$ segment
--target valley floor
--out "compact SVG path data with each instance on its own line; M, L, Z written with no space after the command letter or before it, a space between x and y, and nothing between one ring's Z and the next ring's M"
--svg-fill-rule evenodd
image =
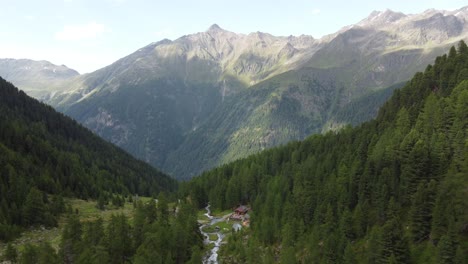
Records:
M105 224L109 221L112 215L123 214L129 219L133 219L134 209L133 203L127 202L124 203L123 207L117 207L110 205L106 206L106 210L100 210L96 207L97 202L93 200L69 199L66 201L69 212L68 214L64 214L60 219L57 227L52 228L36 227L31 227L28 231L23 232L21 236L13 241L12 244L20 250L27 244L39 244L42 242L49 242L54 249L58 250L61 238L61 235L66 222L66 219L69 213L75 214L79 214L81 222L93 221L99 218L103 219ZM5 243L0 242L0 254L1 256L6 246ZM146 197L139 197L143 202L148 201L152 198Z

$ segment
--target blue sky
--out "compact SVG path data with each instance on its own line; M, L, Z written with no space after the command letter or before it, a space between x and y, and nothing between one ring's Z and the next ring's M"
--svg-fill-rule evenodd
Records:
M64 64L82 73L90 72L107 65L126 55L148 44L165 38L174 39L186 34L204 31L212 24L216 23L224 29L240 33L248 33L258 31L266 32L276 35L311 35L317 38L335 32L344 26L355 23L366 17L374 10L383 10L387 8L405 13L418 13L430 8L452 10L468 5L467 0L366 0L348 1L326 0L317 1L307 0L227 0L164 0L28 0L0 0L1 13L0 20L0 58L28 58L38 60L44 59L56 64Z

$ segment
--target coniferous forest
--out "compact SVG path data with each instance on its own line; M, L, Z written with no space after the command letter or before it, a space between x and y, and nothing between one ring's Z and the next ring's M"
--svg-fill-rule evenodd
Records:
M252 208L251 229L234 234L222 250L223 263L269 263L277 261L284 263L468 263L468 46L460 41L458 48L452 47L448 54L439 57L421 73L417 73L401 90L396 90L391 98L380 110L377 119L355 127L347 127L339 132L313 136L301 142L294 142L209 171L181 187L181 192L197 200L200 205L210 202L214 208L225 209L241 204L250 204Z
M75 197L85 199L94 199L111 194L119 194L124 196L132 194L149 195L156 195L161 191L173 192L178 184L174 180L141 161L135 159L125 152L101 139L69 118L30 97L4 80L0 79L0 198L0 239L7 240L18 234L22 228L33 225L55 226L58 215L64 210L63 197Z
M65 220L57 250L48 243L26 244L20 249L10 244L6 245L2 259L22 263L201 263L203 253L202 239L197 222L197 211L210 203L214 210L227 210L244 203L251 207L251 227L231 234L227 244L221 247L220 262L226 263L468 263L468 46L462 41L445 55L439 57L421 73L417 73L402 89L396 90L391 98L380 110L376 119L354 127L348 126L338 132L312 136L301 142L293 142L208 171L188 182L180 183L104 141L69 118L29 97L4 80L0 80L0 241L11 241L30 228L57 226L60 219ZM97 207L104 211L106 201L110 200L117 206L134 199L132 215L114 214L106 222L101 218L81 221L79 211L68 210L67 201L73 198L97 201ZM135 194L151 197L147 201L132 198Z
M199 263L201 259L201 236L198 230L194 208L189 202L181 201L176 205L177 213L170 211L165 193L172 198L177 187L176 181L101 139L69 118L56 112L51 108L27 96L5 80L0 79L0 170L1 175L0 188L0 241L11 241L23 232L33 227L51 228L57 226L60 217L65 218L65 223L60 239L58 252L46 241L38 245L26 244L20 251L9 243L6 248L2 259L14 262L25 263L183 263L191 260L194 251L194 263ZM113 215L105 224L102 218L91 221L81 222L78 209L76 213L67 204L66 199L75 198L97 200L97 207L103 207L111 200L114 205L121 206L135 195L140 195L157 197L158 205L153 198L144 203L139 199L134 199L134 212L131 219L123 214Z

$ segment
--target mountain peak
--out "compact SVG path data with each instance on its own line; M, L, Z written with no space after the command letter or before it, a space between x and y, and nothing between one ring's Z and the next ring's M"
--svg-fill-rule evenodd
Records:
M223 30L218 24L214 24L212 25L208 28L207 32L211 32L216 31L214 32L219 31L223 31Z
M389 9L387 9L383 11L374 11L366 18L358 23L358 25L363 26L378 26L383 25L388 23L392 23L406 17L406 15L400 12L396 12Z

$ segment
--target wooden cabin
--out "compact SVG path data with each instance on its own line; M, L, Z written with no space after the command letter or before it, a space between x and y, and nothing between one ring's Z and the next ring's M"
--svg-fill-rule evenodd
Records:
M243 221L244 219L244 217L250 209L249 207L242 205L238 207L237 207L232 214L231 213L230 219L235 220Z
M234 210L235 215L236 214L241 215L245 215L249 210L250 209L246 206L243 205L238 207Z

